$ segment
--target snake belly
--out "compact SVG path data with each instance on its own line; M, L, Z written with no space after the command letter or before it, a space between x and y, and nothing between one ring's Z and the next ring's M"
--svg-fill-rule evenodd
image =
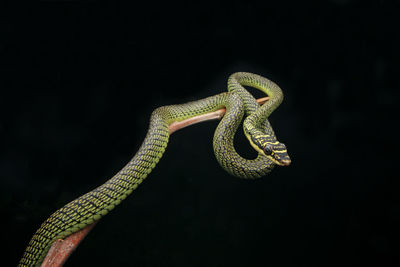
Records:
M255 117L248 123L251 130L257 130L265 132L274 137L273 131L266 117L265 112L272 112L279 104L281 100L274 101L277 97L261 84L262 89L271 97L275 106L262 110L258 105L255 100L241 85L242 84L258 88L265 78L254 74L246 73L239 73L231 76L231 84L227 84L230 92L223 93L200 100L178 105L163 106L153 111L150 120L149 128L145 138L139 149L132 159L117 174L100 186L70 202L56 211L42 223L31 239L20 261L18 266L40 266L53 242L58 239L62 239L102 218L136 189L148 175L160 160L167 146L169 138L169 125L175 121L181 121L199 115L212 112L226 106L226 112L215 132L213 144L216 157L223 168L233 175L244 178L254 178L262 176L269 172L275 164L266 157L260 155L254 160L244 159L237 154L233 146L233 137L244 114Z

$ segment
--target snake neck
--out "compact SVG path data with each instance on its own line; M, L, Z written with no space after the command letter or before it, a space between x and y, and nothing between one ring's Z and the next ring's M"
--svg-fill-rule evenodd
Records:
M263 138L267 138L269 142L275 142L276 138L275 134L268 120L268 118L270 115L279 104L280 99L272 98L259 108L257 111L246 117L243 123L243 130L247 138L250 142L253 147L259 152L259 148L254 146L254 141L253 139L262 137Z

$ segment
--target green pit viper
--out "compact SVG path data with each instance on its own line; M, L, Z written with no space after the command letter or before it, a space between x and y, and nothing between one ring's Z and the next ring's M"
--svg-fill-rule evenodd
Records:
M228 80L228 92L223 93L200 100L178 105L165 106L155 109L151 115L149 129L145 138L139 150L127 165L113 177L100 186L67 204L55 212L46 220L42 224L30 241L18 266L40 266L52 243L58 239L62 239L102 218L136 189L148 175L159 161L167 146L169 138L169 127L171 123L218 110L226 107L226 112L215 131L213 142L215 155L219 163L228 173L241 178L257 178L265 175L272 170L275 165L287 166L291 162L284 144L278 141L268 120L269 115L279 106L283 99L283 94L280 88L273 82L259 75L242 72L231 74ZM235 133L241 122L244 115L243 128L245 135L253 148L258 152L257 158L251 160L243 158L235 151L233 142ZM269 100L261 106L257 103L255 99L243 86L249 86L260 90L269 96Z

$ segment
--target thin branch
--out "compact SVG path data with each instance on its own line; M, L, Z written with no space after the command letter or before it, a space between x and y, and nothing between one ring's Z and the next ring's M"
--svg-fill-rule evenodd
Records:
M171 134L176 131L188 126L202 122L211 120L220 119L222 118L226 111L225 108L223 108L216 111L208 113L201 115L195 116L191 118L178 122L174 122L169 125L169 133ZM257 103L261 104L265 103L269 98L270 97L265 97L263 98L257 99Z
M97 222L93 223L63 239L59 239L53 243L44 260L40 267L61 267L76 248L79 244L85 237L95 225ZM169 130L170 134L176 131L191 125L206 121L218 119L222 118L226 111L224 108L216 111L193 117L179 122L175 122L169 125ZM256 100L260 104L264 103L270 98L265 97Z
M41 265L41 267L54 267L63 266L66 261L79 244L85 237L95 225L97 221L76 232L64 239L59 239L53 243L44 260Z

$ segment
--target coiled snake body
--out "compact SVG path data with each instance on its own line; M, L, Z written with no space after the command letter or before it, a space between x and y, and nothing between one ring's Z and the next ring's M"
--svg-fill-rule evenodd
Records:
M33 236L26 249L18 266L37 266L41 264L51 245L55 240L64 238L98 220L110 211L136 189L153 169L163 155L169 139L169 125L175 121L181 121L191 117L214 111L226 107L226 113L219 124L214 134L213 145L216 158L222 167L232 175L243 178L258 178L270 172L275 165L289 165L290 161L285 145L278 141L267 119L270 114L279 106L283 99L282 91L276 84L261 76L249 73L240 72L230 75L228 82L228 92L220 94L200 100L180 105L163 106L154 110L151 116L149 130L139 150L128 164L113 177L102 185L72 201L52 214L40 227ZM233 146L234 135L245 113L246 115L243 125L244 132L253 148L258 152L258 158L251 160L245 159L238 155ZM269 100L260 107L252 95L243 88L243 86L251 86L264 92L269 96Z

